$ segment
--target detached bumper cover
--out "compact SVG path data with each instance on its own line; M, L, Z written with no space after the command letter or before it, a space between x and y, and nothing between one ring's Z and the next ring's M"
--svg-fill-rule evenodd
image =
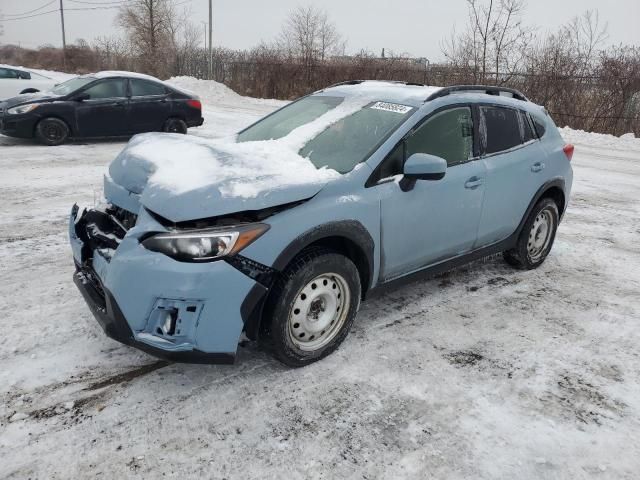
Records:
M79 266L73 277L74 282L82 294L93 315L103 329L107 336L119 342L139 349L160 358L176 362L199 363L233 364L236 356L230 353L208 353L195 349L187 351L168 351L137 340L112 294L107 289L100 292L100 288L93 283L92 273L82 270Z
M233 363L240 335L248 319L260 306L268 289L245 273L223 261L202 264L182 263L158 253L149 251L140 245L137 237L152 228L153 219L142 211L135 227L126 234L115 248L96 245L94 239L100 237L100 231L108 222L95 221L86 225L88 219L95 219L100 213L93 210L79 216L78 208L74 207L70 216L69 233L76 270L73 279L98 322L109 337L164 359L195 363ZM89 228L93 234L87 237L82 232Z

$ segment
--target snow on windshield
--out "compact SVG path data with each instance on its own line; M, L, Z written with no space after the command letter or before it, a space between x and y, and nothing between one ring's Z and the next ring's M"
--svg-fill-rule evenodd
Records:
M190 136L161 134L144 134L134 137L116 160L125 168L141 169L148 178L148 184L177 194L208 187L217 187L223 197L253 198L262 195L268 195L269 191L307 184L323 184L340 176L337 171L327 168L318 168L308 159L298 153L306 143L333 124L361 109L372 101L367 96L354 96L347 99L335 108L316 119L293 130L289 135L277 140L254 141L237 143L234 138L208 140Z

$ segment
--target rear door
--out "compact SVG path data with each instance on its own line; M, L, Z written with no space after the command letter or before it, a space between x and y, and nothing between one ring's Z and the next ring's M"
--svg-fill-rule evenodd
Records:
M542 173L545 167L545 154L532 128L528 115L518 109L494 105L479 105L481 124L482 152L487 171L487 180L482 214L478 234L478 246L485 246L505 239L514 233L523 217L532 198L542 184Z
M126 90L126 79L120 78L109 78L98 81L80 93L89 95L88 99L76 103L76 119L80 136L91 137L124 135L129 133L128 118L128 100Z
M144 79L130 79L130 103L131 107L130 114L130 120L132 132L137 133L153 131L160 131L171 112L171 103L168 98L168 92L165 86L159 83L145 80Z

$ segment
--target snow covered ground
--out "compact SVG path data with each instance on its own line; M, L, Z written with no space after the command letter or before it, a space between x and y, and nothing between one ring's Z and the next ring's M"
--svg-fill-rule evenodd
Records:
M75 201L89 203L100 195L102 173L125 143L121 141L78 142L52 149L0 136L0 311L2 315L0 343L0 478L366 478L581 479L638 478L640 461L640 140L587 134L564 129L564 136L576 145L574 195L549 260L535 272L514 271L496 257L432 279L405 286L365 303L347 340L334 355L305 369L287 370L251 343L241 346L236 366L170 365L112 341L103 335L71 280L73 269L66 233L68 212ZM179 78L172 81L203 96L206 124L190 134L206 137L226 136L278 106L282 102L244 98L215 83Z

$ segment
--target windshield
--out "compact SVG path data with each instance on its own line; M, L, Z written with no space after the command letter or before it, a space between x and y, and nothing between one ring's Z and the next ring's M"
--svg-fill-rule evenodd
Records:
M316 119L325 113L339 105L344 99L340 97L318 96L310 96L292 103L255 124L238 134L237 142L257 141L272 140L281 138L287 135L295 129Z
M66 95L75 91L91 82L96 79L92 77L76 77L60 84L54 87L51 92L56 95Z
M412 114L415 109L408 106L384 102L373 102L352 114L334 123L307 143L299 152L301 156L308 158L318 168L327 167L342 173L346 173L352 170L355 166L368 158L386 139L396 129Z
M368 158L386 139L394 131L416 110L412 107L388 102L371 102L354 112L332 123L326 128L305 143L298 153L303 157L308 158L318 169L326 167L344 174L352 170L355 166ZM312 122L342 103L345 98L324 96L309 96L293 103L260 121L239 134L237 141L241 142L270 140L283 138L297 128Z

